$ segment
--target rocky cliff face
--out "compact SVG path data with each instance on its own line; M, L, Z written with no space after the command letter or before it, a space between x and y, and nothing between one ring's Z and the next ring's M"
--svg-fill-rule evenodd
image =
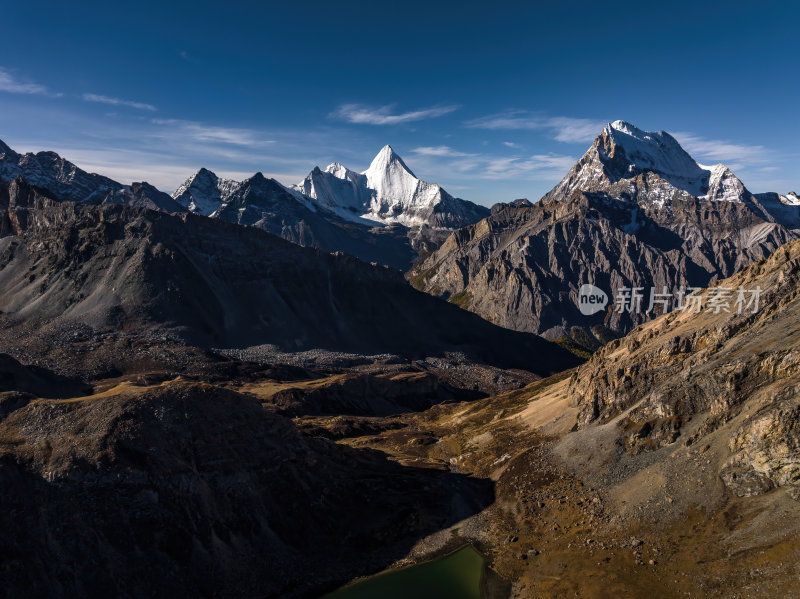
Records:
M793 241L730 279L722 280L701 293L702 309L698 314L691 310L670 313L642 326L623 339L607 344L570 378L569 392L578 408L580 425L616 421L621 443L629 452L651 451L675 442L680 437L687 446L702 443L709 434L724 426L730 430L726 461L721 465L720 476L733 493L740 496L764 493L774 487L788 486L800 499L800 466L796 463L800 445L800 280L800 241ZM730 305L716 313L712 299L729 290L762 289L757 309L749 308L739 314L733 303L737 293L730 291Z
M607 128L561 183L534 205L522 202L496 206L489 218L454 233L434 253L417 263L408 278L416 287L447 298L503 326L542 334L550 338L569 337L590 347L625 332L652 317L655 312L647 313L651 292L677 294L681 288L702 287L764 257L799 234L798 220L800 209L772 197L751 195L726 168L703 169L667 133L649 134L619 122ZM578 306L578 290L586 283L604 290L609 301L606 309L593 315L583 315ZM619 291L639 287L644 295L641 311L619 311L614 304Z

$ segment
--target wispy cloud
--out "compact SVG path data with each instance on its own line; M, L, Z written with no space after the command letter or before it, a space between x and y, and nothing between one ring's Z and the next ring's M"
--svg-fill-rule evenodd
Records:
M237 146L258 147L274 143L274 140L267 139L264 133L254 129L225 127L210 125L193 121L176 119L153 119L151 122L162 127L154 135L164 137L168 136L172 138L178 137L199 142L212 143L219 143Z
M547 118L546 127L555 132L555 139L562 142L583 143L588 143L592 141L599 135L607 122L601 120L561 117Z
M510 155L500 155L488 153L474 153L459 151L449 146L415 147L412 153L435 162L427 169L433 171L451 171L459 177L480 178L495 180L517 177L531 179L558 180L566 173L575 161L574 157L560 154Z
M439 146L424 146L415 148L410 151L421 156L452 157L462 157L473 156L471 154L458 151L448 146L443 145Z
M511 148L517 149L521 149L520 145L516 143L508 141L503 141L505 142L502 142L504 146Z
M563 176L575 162L575 157L550 153L552 154L538 154L526 157L520 157L500 158L489 161L485 173L486 178L493 179L504 179L514 177L528 177L533 176L544 179L557 179Z
M124 106L140 110L153 111L157 111L156 107L150 104L126 100L114 97L90 93L84 93L82 97L85 101L120 106Z
M517 110L489 115L465 122L467 127L472 128L492 130L547 130L555 140L570 143L585 143L590 142L599 135L606 123L602 120L581 118L563 117L546 117L539 114Z
M394 111L394 105L376 107L360 104L345 104L336 109L331 115L332 117L356 124L387 125L398 124L435 118L451 113L460 107L456 105L438 106L398 113Z
M758 166L762 165L770 160L770 151L762 145L750 145L721 140L709 139L687 132L678 132L673 135L687 152L704 163L724 163L731 168L735 169L750 166Z
M46 86L37 83L20 81L13 76L7 69L0 67L0 91L11 93L33 95L46 95L58 97L63 94L50 92Z

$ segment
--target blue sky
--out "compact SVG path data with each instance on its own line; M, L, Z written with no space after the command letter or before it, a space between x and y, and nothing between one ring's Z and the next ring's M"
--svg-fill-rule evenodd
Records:
M625 119L644 129L670 131L700 163L726 162L752 191L800 191L800 42L797 31L800 9L795 2L633 2L374 2L168 2L127 3L0 0L5 50L0 58L0 138L19 151L54 150L81 166L125 182L146 180L169 192L201 165L240 179L259 170L287 184L300 180L313 166L337 161L361 171L384 144L391 144L420 178L440 183L453 194L488 205L521 197L537 199L558 181L609 120Z

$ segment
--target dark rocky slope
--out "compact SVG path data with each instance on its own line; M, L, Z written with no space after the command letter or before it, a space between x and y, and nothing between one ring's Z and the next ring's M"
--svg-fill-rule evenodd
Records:
M265 411L255 400L215 387L178 381L146 387L124 384L89 397L63 401L28 399L0 421L0 582L0 597L311 597L353 576L378 570L406 554L416 539L473 514L492 501L492 483L436 470L403 467L374 451L353 449L301 435L288 420Z
M498 206L488 219L454 233L439 249L415 267L409 278L417 287L451 299L491 321L514 330L534 332L553 338L571 334L572 326L602 335L597 328L620 334L651 317L645 313L650 289L676 291L681 287L703 287L711 281L729 276L754 260L762 259L796 234L779 224L767 222L742 203L700 200L686 195L672 199L668 209L641 207L624 189L613 189L608 193L574 193L568 201L544 200L532 205L521 204ZM588 281L608 293L610 301L607 310L592 316L581 315L577 301L578 288ZM646 291L641 313L620 312L614 308L614 289L641 287ZM636 183L647 187L649 177L639 177ZM629 229L634 218L637 231Z
M576 363L570 354L536 336L505 330L442 301L411 289L396 270L363 263L354 258L300 247L260 231L188 214L174 215L125 206L90 206L59 202L18 179L8 187L0 223L0 306L4 328L23 328L27 337L88 326L91 335L174 336L183 343L204 347L240 347L269 343L288 351L313 348L371 354L388 353L420 357L459 351L470 360L505 367L516 367L542 374L557 371Z

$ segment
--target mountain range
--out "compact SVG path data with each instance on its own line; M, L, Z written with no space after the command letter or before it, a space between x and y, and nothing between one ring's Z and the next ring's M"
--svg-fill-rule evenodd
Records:
M730 170L722 165L702 167L667 132L645 132L624 121L610 123L563 179L537 203L521 202L495 205L489 217L455 232L434 252L417 263L407 276L415 286L435 295L446 297L504 327L538 333L552 339L567 338L591 349L651 318L647 294L641 311L616 310L614 301L621 290L639 288L646 294L653 292L677 294L731 275L800 235L800 205L795 194L752 194ZM590 316L579 312L578 291L586 283L603 290L609 299L607 309Z
M488 208L453 197L438 185L419 180L390 146L386 144L373 160L367 170L361 173L353 171L338 163L334 163L322 170L318 166L300 183L293 188L325 207L348 219L365 219L388 223L399 223L410 227L425 226L448 229L456 229L475 222L488 215Z
M58 199L90 204L120 204L189 213L264 230L297 244L350 255L403 270L416 288L449 300L503 327L566 341L591 350L652 317L654 312L614 310L619 290L640 288L644 293L683 293L734 273L800 234L800 200L795 193L751 193L728 167L699 165L667 132L647 132L621 120L607 125L586 153L551 191L538 202L517 201L488 209L451 196L438 185L419 180L390 146L384 146L365 171L358 173L338 163L312 170L301 183L289 188L258 173L242 182L223 179L207 169L200 169L169 197L146 183L123 185L100 175L87 173L52 152L21 155L0 143L0 182L19 176ZM593 315L582 314L577 304L579 288L591 284L608 294L606 309Z
M447 557L467 544L482 550L473 592L511 599L570 596L793 596L800 552L800 354L800 202L795 194L752 194L727 167L699 165L672 136L619 121L609 124L562 181L540 201L496 204L488 213L417 179L388 146L363 174L333 164L291 189L258 173L242 182L227 181L202 168L170 197L143 182L126 185L82 170L53 153L19 154L0 144L0 483L0 595L63 597L317 597L361 576ZM671 290L690 286L704 310L618 311L614 302L619 288ZM727 293L758 289L760 301L751 309L707 309ZM586 283L608 294L606 307L586 314L578 301ZM398 268L420 253L405 275Z
M328 166L325 171L315 168L301 184L288 188L260 173L242 182L222 179L208 169L201 169L181 185L171 197L190 212L235 223L258 227L298 244L349 253L365 260L407 269L418 250L440 242L451 230L478 221L489 213L488 209L451 196L438 185L418 180L400 157L387 145L378 154L364 173L356 173L337 163Z
M183 211L182 207L171 199L169 195L160 191L146 183L134 183L130 185L123 185L109 178L93 173L88 173L55 153L47 151L36 153L19 154L13 150L0 140L0 182L8 183L13 179L20 176L30 183L48 191L60 200L99 205L104 204L125 204L172 212Z
M316 350L362 354L391 354L413 359L457 353L475 361L497 366L520 368L544 375L576 361L571 354L536 336L503 329L443 301L410 288L396 269L362 262L346 254L332 254L294 244L258 229L185 213L172 214L128 205L92 205L58 201L48 191L29 185L20 176L0 188L0 319L5 332L5 343L14 345L15 331L27 342L49 339L63 350L72 342L71 330L87 330L75 338L109 335L108 358L121 361L126 352L114 344L129 344L131 338L162 337L201 348L239 348L268 345L285 352Z
M488 213L488 209L451 196L439 186L416 179L400 157L387 145L376 157L363 176L342 167L345 179L352 176L355 186L348 190L349 183L332 176L335 181L325 180L329 193L319 198L312 184L307 195L298 190L303 185L290 188L258 173L243 181L225 180L203 167L190 177L170 196L145 183L122 184L103 176L86 172L53 152L19 154L0 141L0 181L8 183L17 176L63 200L91 204L121 204L145 207L170 212L188 212L234 223L260 228L295 243L332 252L345 252L366 261L389 265L405 271L420 249L427 249L437 244L453 229L477 221ZM347 193L363 195L364 205L357 209ZM305 182L315 179L319 169L314 169Z

